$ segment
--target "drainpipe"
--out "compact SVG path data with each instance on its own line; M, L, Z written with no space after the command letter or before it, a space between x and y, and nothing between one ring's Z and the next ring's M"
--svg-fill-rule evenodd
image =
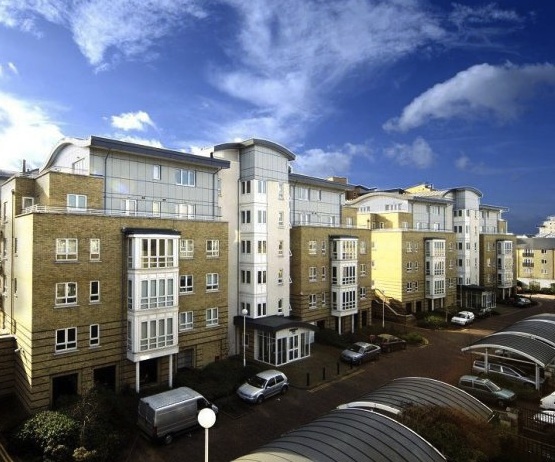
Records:
M14 257L15 253L14 249L15 239L15 223L14 225L15 217L15 189L12 189L11 192L12 196L11 217L11 228L10 269L10 333L15 334L14 327L14 286Z

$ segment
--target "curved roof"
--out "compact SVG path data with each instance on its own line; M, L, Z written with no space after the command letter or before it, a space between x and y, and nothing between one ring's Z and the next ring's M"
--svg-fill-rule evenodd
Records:
M462 348L463 352L490 348L506 350L519 355L527 359L541 367L545 367L550 363L555 360L555 314L545 313L526 318L488 336L482 338L467 347Z
M363 409L337 409L311 423L290 432L246 456L236 459L236 461L303 461L307 460L323 462L348 461L358 462L407 461L446 461L445 457L435 448L415 432L390 417Z
M289 150L283 146L271 141L263 139L252 138L252 139L231 143L225 143L214 146L214 151L217 151L231 149L243 149L251 146L256 145L264 146L277 151L284 155L289 161L295 160L295 155Z
M405 377L396 379L366 395L359 400L360 401L391 408L401 411L410 406L438 406L456 409L473 418L489 420L493 417L494 411L480 401L474 398L458 388L449 384L434 379L422 377Z
M108 151L117 151L145 157L160 158L193 164L216 168L229 168L230 163L226 160L191 154L173 150L135 143L94 136L87 139L69 138L63 138L52 150L44 165L40 170L41 172L53 166L55 163L59 153L68 146L72 145L84 148L96 148Z

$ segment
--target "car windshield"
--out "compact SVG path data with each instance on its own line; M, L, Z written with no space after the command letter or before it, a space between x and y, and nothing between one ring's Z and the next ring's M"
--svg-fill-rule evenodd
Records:
M501 390L501 387L500 387L491 381L490 380L486 380L484 381L485 385L489 388L489 390L496 392Z
M357 352L357 353L361 351L361 347L358 345L352 345L348 350L350 351Z
M251 377L247 380L248 384L254 387L259 388L264 388L265 384L266 384L266 380L260 377L255 375L256 376Z

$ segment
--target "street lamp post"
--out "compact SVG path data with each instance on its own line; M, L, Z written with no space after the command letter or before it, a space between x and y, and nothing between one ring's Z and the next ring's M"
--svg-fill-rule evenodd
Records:
M384 330L385 326L385 292L382 291L382 296L383 294L382 301L382 327Z
M216 414L212 408L207 407L201 410L198 415L198 421L201 426L205 429L205 462L208 462L209 458L209 430L214 424L216 420Z
M248 314L248 310L245 308L243 308L241 314L242 312L243 318L243 342L242 340L243 346L243 367L246 367L246 315Z

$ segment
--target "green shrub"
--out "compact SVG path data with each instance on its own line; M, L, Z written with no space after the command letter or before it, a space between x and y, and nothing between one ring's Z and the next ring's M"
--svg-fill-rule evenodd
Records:
M404 339L407 343L417 345L424 343L424 338L420 333L416 332L413 331L406 334L399 334L399 337Z
M425 316L417 320L417 326L430 329L439 329L447 327L448 323L445 321L445 317L437 314L433 314L427 313Z
M60 412L54 411L43 411L38 413L26 421L13 433L11 441L18 453L30 455L41 455L46 459L57 461L71 460L71 454L78 441L79 435L79 425L74 419Z

